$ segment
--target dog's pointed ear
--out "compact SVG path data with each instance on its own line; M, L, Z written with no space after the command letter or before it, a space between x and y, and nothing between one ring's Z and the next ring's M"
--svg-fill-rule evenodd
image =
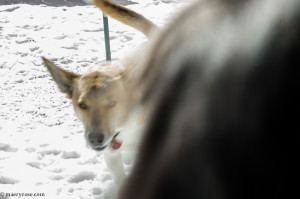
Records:
M69 98L72 98L72 96L74 88L74 81L75 79L80 77L81 76L74 73L66 71L55 65L55 64L43 57L42 58L45 65L49 71L53 79L56 83L61 91L61 92L66 93Z

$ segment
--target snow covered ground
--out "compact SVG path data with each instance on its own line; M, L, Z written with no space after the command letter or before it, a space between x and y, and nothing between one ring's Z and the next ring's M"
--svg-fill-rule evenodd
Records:
M48 58L64 68L79 73L86 71L89 67L97 66L105 62L104 38L103 34L102 15L98 8L92 6L58 7L36 6L21 4L0 6L0 199L8 198L5 193L42 193L46 196L38 197L23 197L27 198L73 198L96 198L100 199L110 197L113 190L111 175L107 169L101 153L97 153L87 148L83 134L83 127L76 117L69 101L64 94L60 93L42 63L41 56ZM117 61L146 39L141 33L110 18L110 32L112 55L113 60ZM177 0L141 0L136 4L128 6L130 8L141 13L160 26L165 26L175 13L187 4L183 1ZM132 152L124 153L124 159L127 172L132 168ZM10 198L21 198L16 196Z

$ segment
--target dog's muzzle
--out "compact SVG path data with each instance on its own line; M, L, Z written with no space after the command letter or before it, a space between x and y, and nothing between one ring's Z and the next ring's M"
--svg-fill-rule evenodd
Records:
M120 132L117 132L113 134L115 135L108 137L110 138L105 139L105 135L102 133L96 133L92 131L89 131L87 134L86 139L87 137L87 141L93 149L97 151L101 151L105 149L108 145L109 146L113 139L117 137L118 136Z

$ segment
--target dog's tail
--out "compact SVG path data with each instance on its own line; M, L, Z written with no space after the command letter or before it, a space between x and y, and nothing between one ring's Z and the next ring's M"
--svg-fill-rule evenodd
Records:
M95 5L101 9L104 14L105 15L109 16L123 23L136 29L140 31L144 34L149 38L151 34L151 32L159 28L149 20L144 17L141 15L131 10L107 0L93 0L94 5Z

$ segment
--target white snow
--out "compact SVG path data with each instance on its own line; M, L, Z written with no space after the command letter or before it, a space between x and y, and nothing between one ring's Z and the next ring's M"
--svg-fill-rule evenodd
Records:
M6 198L2 193L45 193L44 197L24 197L28 198L62 198L66 199L89 198L109 198L114 192L111 175L106 167L101 153L97 153L87 148L83 134L83 127L76 117L70 102L64 94L60 93L55 84L51 79L48 72L41 62L41 55L50 59L60 66L77 73L83 73L90 67L98 66L105 61L105 49L102 22L102 14L98 8L92 6L68 7L53 7L18 4L19 5L0 6L0 161L0 199ZM141 33L114 20L109 18L112 58L116 61L130 52L146 39ZM159 0L144 0L128 7L144 15L160 26L165 26L175 13L187 4L183 1ZM127 174L132 167L134 154L124 151L124 162Z

